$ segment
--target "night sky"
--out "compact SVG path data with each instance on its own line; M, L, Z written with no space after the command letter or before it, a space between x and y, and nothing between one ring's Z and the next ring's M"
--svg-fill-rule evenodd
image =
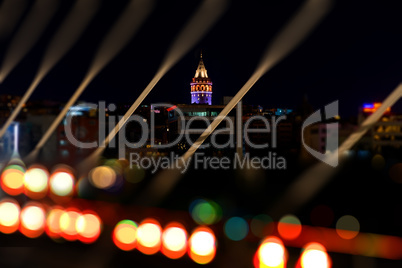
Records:
M365 102L381 101L400 83L402 64L402 30L399 9L395 1L347 1L336 1L332 10L306 41L256 83L243 100L248 104L258 104L266 107L297 108L305 94L316 109L339 99L341 116L357 116L358 108ZM303 1L232 1L227 11L203 39L172 68L153 90L144 103L159 102L190 103L190 83L198 63L201 48L207 70L213 82L213 104L220 104L223 96L233 96L253 73L268 43L300 6ZM96 102L102 100L109 102L133 102L153 77L162 61L170 45L196 9L200 1L157 1L155 8L138 33L125 48L96 78L81 96L81 100ZM101 41L128 1L112 1L106 0L80 40L46 77L31 98L67 101L83 78ZM74 1L62 1L61 6L39 41L0 86L0 94L6 93L22 95L35 75L45 48ZM12 36L0 43L0 59L2 59ZM393 110L402 112L402 105L399 101Z

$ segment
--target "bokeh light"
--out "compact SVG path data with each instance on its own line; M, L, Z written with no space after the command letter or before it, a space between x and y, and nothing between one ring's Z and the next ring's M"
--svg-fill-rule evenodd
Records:
M113 168L112 168L108 166L100 166L93 168L89 175L89 179L92 184L96 187L100 189L106 189L111 187L115 184L117 175Z
M195 229L190 237L189 242L188 240L189 246L189 255L193 261L199 264L206 264L210 262L214 259L216 252L216 239L214 234L211 229L207 227L202 226Z
M78 235L78 239L83 242L86 243L93 243L99 236L101 232L101 221L98 215L97 216L95 212L83 212L83 214L78 217L76 221L76 228Z
M300 221L296 216L292 215L285 215L279 220L278 225L278 231L281 237L288 240L292 240L297 238L301 233L302 229L302 226Z
M119 222L118 222L115 227L113 233L112 238L115 245L122 250L127 251L133 250L136 246L137 242L137 229L138 227L136 223L130 220L123 220Z
M302 268L330 268L331 266L331 262L330 258L327 253L326 250L321 244L317 243L310 243L304 247L304 251L302 253L300 263Z
M255 216L251 221L250 226L251 232L257 237L261 238L267 235L272 232L275 226L275 225L272 218L268 215L264 214L262 214Z
M164 230L162 234L162 253L169 258L173 259L177 259L181 257L186 253L187 247L187 233L183 225L174 222L167 225Z
M76 192L78 197L86 199L92 199L96 198L96 189L89 180L85 177L81 177L77 182L75 188L75 192Z
M6 198L1 201L0 202L0 232L7 234L9 234L14 232L19 229L18 228L20 220L20 207L18 203L13 199Z
M360 225L358 220L354 217L350 215L346 215L344 216L343 216L337 221L336 226L336 231L341 238L346 239L351 239L355 238L358 234L360 230Z
M49 180L50 187L50 191L54 194L58 196L69 196L73 194L75 180L73 175L67 172L63 171L55 171L51 176Z
M8 165L3 171L1 175L0 182L1 180L1 187L7 194L15 196L20 194L23 193L24 185L24 177L25 169L22 167L18 165Z
M247 236L249 229L248 223L242 218L240 217L233 217L226 221L226 222L224 226L224 231L227 237L232 240L235 241L239 241L243 239Z
M213 224L217 222L221 219L222 214L222 210L218 204L213 201L206 200L202 199L196 199L190 206L190 213L194 221L199 224L204 225L209 225Z
M37 199L43 198L46 194L48 189L48 178L49 174L45 168L37 166L35 166L30 168L25 172L24 177L24 181L25 191L26 195L30 197L30 198Z
M44 232L46 221L46 214L44 208L38 203L28 203L22 210L20 216L20 229L21 233L30 238L35 238L39 236Z
M136 165L132 165L131 167L129 166L124 169L124 176L127 181L131 183L138 183L142 181L144 179L145 175L145 170L140 167Z
M71 241L77 240L78 238L78 232L76 228L76 224L77 220L81 215L81 214L77 209L73 208L69 208L64 211L59 220L60 224L61 236L65 239Z
M54 207L48 212L46 220L46 226L45 230L47 235L50 237L54 239L60 238L61 234L60 221L60 217L63 215L64 211L62 208L58 207Z
M378 170L380 170L384 168L385 166L385 160L383 156L379 154L375 154L377 155L374 155L371 161L371 166L372 164L373 169Z
M389 169L389 175L392 180L397 183L401 183L402 185L402 163L398 163L394 165Z
M154 254L159 251L161 244L161 240L162 230L159 222L153 219L146 219L142 221L137 230L138 250L145 254L149 255Z
M254 265L256 268L263 267L269 267L282 268L286 267L286 251L282 241L276 237L268 237L263 241L258 249L254 259Z

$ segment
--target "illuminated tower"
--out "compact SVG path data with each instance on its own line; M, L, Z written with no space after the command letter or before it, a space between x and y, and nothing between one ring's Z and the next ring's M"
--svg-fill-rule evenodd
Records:
M206 104L211 105L212 101L212 83L210 78L208 77L206 68L205 67L202 56L201 52L200 59L194 78L192 78L191 89L191 103L194 104Z

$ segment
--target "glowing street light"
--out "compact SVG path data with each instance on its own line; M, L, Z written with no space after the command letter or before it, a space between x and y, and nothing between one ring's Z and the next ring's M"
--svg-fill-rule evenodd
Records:
M254 259L254 264L255 268L282 268L286 267L286 263L287 259L286 254L286 250L282 242L279 238L275 237L268 237L263 241L258 249Z
M18 203L13 199L7 199L9 198L1 200L0 203L0 232L7 234L9 234L14 232L19 229L18 228L20 221L20 207Z
M210 228L202 226L194 230L188 242L189 244L189 254L192 260L197 263L202 264L206 264L210 262L214 259L216 252L216 239L214 234Z
M46 223L46 214L44 208L38 203L33 203L33 202L26 205L22 210L20 216L20 229L21 233L30 238L35 238L41 235L44 231Z
M305 246L302 254L300 258L299 263L300 265L297 267L306 268L330 268L331 266L331 260L325 249L321 244L317 243L310 243Z
M150 255L157 253L159 251L161 244L162 229L161 228L159 222L153 219L146 219L142 221L137 230L138 250L145 254Z
M133 250L136 247L137 243L137 229L138 227L136 223L130 220L123 220L119 222L118 222L115 227L113 233L112 238L115 245L122 250L127 251Z
M167 225L162 234L162 248L161 250L163 254L169 258L173 259L177 259L181 257L186 253L187 247L187 233L184 227L179 223L171 223Z

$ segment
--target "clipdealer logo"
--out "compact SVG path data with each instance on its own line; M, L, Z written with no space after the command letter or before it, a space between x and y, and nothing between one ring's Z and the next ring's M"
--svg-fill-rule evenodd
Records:
M199 116L192 116L189 120L177 106L164 103L151 105L150 121L139 115L132 115L122 127L118 134L118 157L128 159L131 166L135 165L145 169L150 169L153 174L156 170L174 168L176 164L184 168L183 173L188 169L192 159L185 160L172 152L167 156L152 157L142 156L137 152L126 153L127 148L135 149L149 147L156 149L172 148L182 142L183 137L190 147L194 142L189 135L203 133L206 128L193 128L192 124L196 121L204 121L207 129L215 117ZM255 149L277 148L277 127L280 122L287 119L286 115L274 116L269 119L261 115L256 115L249 117L243 125L243 120L239 102L236 115L236 129L233 117L223 117L224 128L217 129L211 133L209 141L201 145L200 148L207 148L212 147L217 149L234 148L238 149L232 160L227 157L215 157L207 156L203 153L194 153L194 169L206 168L217 169L242 168L286 169L286 159L274 152L269 151L265 157L250 157L249 153L243 153L243 144ZM106 123L106 110L115 112L116 106L111 103L107 109L104 101L97 104L84 104L76 106L67 114L65 121L65 131L68 141L76 147L88 149L96 148L104 141L106 134L106 129L113 131L117 122L123 117L119 116L109 116ZM84 107L91 109L97 109L99 122L98 135L98 141L83 142L78 140L73 134L72 127L72 118L81 115L77 111ZM178 125L177 136L174 140L164 144L155 144L155 109L166 108L169 114L173 112ZM322 121L319 109L305 120L302 126L302 143L308 152L318 159L334 167L338 164L337 158L315 150L308 146L304 140L304 129L311 125ZM135 142L128 141L126 135L126 127L128 122L137 122L141 131L141 137ZM338 144L338 123L331 123L335 128L336 135L327 133L326 150L334 150L335 154ZM258 133L271 134L271 143L255 144L250 138L250 133ZM326 120L338 114L338 101L325 106ZM221 134L227 134L228 139L224 144L219 143L217 136ZM256 128L252 128L253 121L258 121L260 126ZM112 148L116 148L116 141L114 140L108 145ZM237 141L235 144L235 136Z
M312 148L305 143L304 136L305 128L313 124L318 123L323 121L321 114L321 110L317 110L312 114L303 122L302 129L302 143L305 149L312 155L319 160L335 168L338 164L338 150L339 144L338 140L339 128L339 123L336 122L332 123L326 124L326 130L325 145L324 154ZM324 107L325 119L327 120L335 117L339 115L338 110L338 101L334 101ZM327 130L331 129L331 131Z

